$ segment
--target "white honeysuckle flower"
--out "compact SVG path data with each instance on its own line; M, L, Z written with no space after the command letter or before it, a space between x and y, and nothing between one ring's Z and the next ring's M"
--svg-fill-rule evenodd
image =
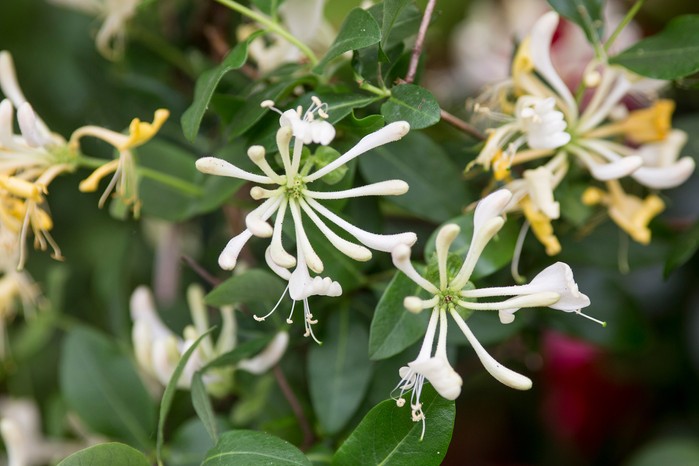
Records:
M0 431L6 452L6 466L42 466L48 464L54 464L75 452L89 446L87 442L75 440L62 440L46 438L42 432L41 425L40 411L35 402L27 399L1 398L0 403Z
M118 59L124 54L127 22L135 15L136 11L142 0L48 0L49 2L57 5L81 11L91 16L95 16L103 21L95 39L97 49L104 57L113 60Z
M581 314L581 309L591 304L587 296L579 292L570 269L566 264L559 262L547 268L526 285L486 288L473 288L468 285L477 261L486 245L504 224L503 213L511 200L512 194L504 189L490 194L479 202L474 213L474 227L469 249L460 269L452 277L447 268L449 249L461 230L456 224L447 224L439 230L436 240L436 253L440 280L435 284L419 274L410 262L411 248L406 245L399 245L392 252L393 263L402 272L432 296L426 300L413 295L405 298L404 305L409 312L419 312L425 309L433 309L418 358L400 370L401 381L395 389L401 391L396 400L399 406L404 406L403 393L412 388L411 403L413 421L423 421L423 434L425 417L421 409L420 394L424 381L430 382L441 396L452 401L460 394L462 380L449 364L446 353L446 344L448 313L452 317L473 348L486 370L499 381L513 388L523 390L529 389L532 384L530 379L503 366L490 356L473 334L462 316L463 311L498 311L502 323L510 323L514 318L514 312L521 308L546 307ZM476 298L507 297L511 297L502 301L475 302ZM433 350L435 335L439 326L439 335L434 354Z
M694 172L695 162L689 157L678 158L687 135L678 130L672 130L670 121L674 106L673 102L661 99L642 109L620 112L623 98L647 85L647 81L621 68L604 64L604 57L591 62L582 75L591 95L584 105L580 105L554 66L551 57L552 39L560 20L557 12L547 12L536 22L529 35L523 39L513 61L511 86L519 96L511 112L510 121L491 131L484 147L473 163L493 170L497 181L510 181L510 167L546 158L556 165L555 182L546 178L555 172L551 166L539 171L525 170L524 177L530 181L527 195L515 195L520 202L516 207L522 211L550 255L560 252L560 245L554 235L550 220L558 218L559 208L553 197L553 189L566 174L569 164L560 158L574 158L589 171L593 178L609 184L628 176L653 189L673 188L684 182ZM646 237L647 229L641 234L629 226L638 222L620 222L610 211L610 216L633 237ZM660 212L654 199L640 215L644 220L651 214ZM523 188L520 183L508 187L516 192Z
M163 323L158 314L150 290L144 286L138 287L132 295L130 306L133 323L132 338L136 360L143 371L164 386L169 382L181 357L194 342L209 329L208 315L204 302L203 290L199 286L191 285L188 290L187 296L192 318L193 324L185 328L182 337L177 336ZM237 346L235 313L232 306L225 306L221 308L222 324L218 339L214 342L210 335L205 336L186 364L177 384L179 388L190 388L193 375L208 363L220 356L231 351ZM233 372L238 368L256 374L263 373L278 362L285 352L288 342L288 334L280 331L263 351L251 358L242 360L235 367L213 368L202 377L207 389L214 397L227 393Z
M307 297L314 295L339 296L342 291L340 285L328 277L311 277L310 271L321 275L325 267L308 239L303 222L310 220L335 248L356 261L368 261L372 256L371 249L390 253L398 244L413 245L418 237L412 232L388 235L370 233L353 225L321 204L323 200L345 199L363 196L403 195L409 188L403 180L389 180L339 191L319 191L311 189L312 183L332 172L356 157L382 145L401 139L409 130L409 124L404 121L394 122L364 137L352 148L330 163L311 173L313 160L307 161L301 166L304 143L308 140L322 144L329 143L334 136L334 128L326 121L325 106L317 97L312 97L312 107L304 113L301 109L280 112L270 100L262 102L262 107L271 108L281 114L276 140L284 171L280 174L272 168L265 157L265 149L261 146L251 146L247 154L264 175L247 172L224 160L213 157L203 157L196 162L197 169L204 173L241 179L265 186L254 186L250 192L252 199L264 201L246 216L246 229L230 240L220 255L218 262L221 267L229 270L234 268L241 250L251 237L271 238L266 254L267 261L273 271L289 282L288 291L293 301L304 301L306 336L313 336L310 326L314 321L308 308ZM288 211L292 219L296 241L296 256L287 252L282 244L282 229ZM329 227L327 221L343 230L356 239L360 244L342 238ZM274 215L274 222L267 222ZM256 318L264 320L266 316Z

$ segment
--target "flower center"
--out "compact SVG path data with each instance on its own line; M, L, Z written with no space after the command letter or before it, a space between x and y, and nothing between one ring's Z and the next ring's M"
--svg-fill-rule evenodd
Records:
M288 200L297 200L303 198L303 192L306 188L306 184L303 180L303 177L300 175L296 175L290 183L285 186L285 194Z
M439 299L438 307L443 310L450 310L455 309L456 303L460 298L459 293L449 289L445 289L440 291L438 295Z

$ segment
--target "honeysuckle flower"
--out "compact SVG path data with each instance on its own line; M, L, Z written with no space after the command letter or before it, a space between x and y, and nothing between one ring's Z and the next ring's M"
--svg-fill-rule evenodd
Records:
M423 421L423 435L425 418L420 400L420 392L425 381L429 382L442 397L452 400L459 396L463 379L452 369L447 357L446 348L448 314L454 320L473 348L486 370L499 381L513 388L523 390L529 389L532 384L530 379L503 366L490 356L471 331L464 318L474 311L497 311L501 322L506 324L513 321L515 312L521 308L544 307L581 314L581 309L591 304L588 297L579 291L569 266L561 262L556 263L543 270L528 284L508 287L474 288L469 280L483 249L504 224L503 214L513 194L504 189L492 193L479 202L474 213L473 233L469 249L459 271L452 275L447 266L449 248L460 232L460 228L454 224L447 224L439 230L436 240L436 252L439 276L435 284L419 274L410 262L411 248L406 245L399 245L391 252L394 265L431 296L426 300L413 295L404 298L404 307L411 312L418 313L431 308L431 315L421 349L416 359L400 370L401 380L396 389L400 391L396 401L400 407L405 404L404 391L411 390L411 408L413 421ZM507 296L511 297L501 301L476 302L476 298L498 298ZM434 340L437 335L437 343L433 354Z
M27 399L18 399L2 398L0 402L0 431L7 455L7 466L41 466L54 463L87 446L86 442L47 439L42 432L40 414L39 409L35 402Z
M621 68L605 64L602 57L590 63L582 77L586 88L592 90L589 101L582 108L553 65L550 53L552 39L559 21L557 13L548 12L535 23L530 35L521 42L512 66L511 92L518 96L510 117L502 116L506 123L492 130L484 147L473 163L494 170L495 180L508 180L510 167L550 157L550 164L523 173L529 187L526 196L519 196L518 209L524 212L536 235L546 246L547 254L554 255L560 251L549 221L559 217L559 208L553 197L553 189L566 174L569 163L560 158L573 158L585 167L596 180L607 182L630 176L646 186L656 189L675 187L684 182L693 172L695 164L691 157L677 158L687 136L679 130L672 130L670 120L675 105L670 101L660 99L647 108L625 111L621 100L635 89L642 80ZM654 208L643 211L659 213L654 201Z
M50 3L81 11L102 20L103 22L95 38L97 50L106 58L112 60L118 59L123 55L125 47L126 31L127 22L135 15L136 11L142 0L49 0Z
M102 207L111 193L116 189L116 195L121 199L123 203L133 208L134 214L137 218L140 211L140 200L138 196L138 182L135 162L132 150L146 143L156 135L169 116L169 111L165 109L159 109L155 111L153 123L143 122L137 118L133 119L129 126L129 131L127 135L104 128L92 125L79 128L72 135L69 144L74 151L78 149L80 139L87 136L102 140L113 146L118 152L118 158L106 162L80 183L79 188L81 192L93 192L97 190L100 182L107 175L114 173L112 178L100 199L98 206Z
M155 379L164 386L168 383L183 353L203 334L209 329L209 322L202 288L193 284L188 290L187 296L193 323L185 328L182 337L175 335L162 321L158 315L150 290L142 285L132 293L130 308L133 322L132 339L137 362L144 372ZM286 350L288 342L288 333L279 331L265 349L255 356L241 361L235 367L213 368L203 375L203 379L208 391L217 397L227 393L235 369L243 370L255 374L260 374L267 371L280 360ZM214 342L210 335L205 336L187 362L180 378L177 383L179 388L190 388L193 374L219 356L231 351L237 346L235 313L233 306L225 306L221 308L222 324L219 338Z
M252 236L272 238L266 255L271 268L280 276L289 281L288 291L292 301L304 301L306 335L312 335L306 298L312 295L339 296L342 288L329 277L311 277L309 270L320 275L325 268L310 242L303 226L304 214L339 251L357 261L368 261L372 256L371 249L390 253L398 244L414 244L417 236L413 233L386 235L370 233L353 225L322 205L321 201L366 196L401 195L408 191L408 184L401 180L389 180L340 191L316 191L311 188L312 184L356 157L375 148L400 139L409 131L408 122L394 122L362 138L355 146L335 160L310 174L313 162L309 160L301 167L304 142L309 138L322 144L331 142L334 131L324 119L323 103L314 98L311 110L304 113L300 110L281 112L280 125L276 139L283 166L283 172L279 173L272 168L265 157L265 149L261 146L251 146L247 154L264 175L247 172L224 160L213 157L200 158L196 163L197 168L204 173L233 177L269 187L254 186L250 192L252 199L264 201L246 217L246 229L230 240L219 257L218 262L223 269L233 269L242 248ZM282 245L282 227L288 210L293 222L296 241L296 257L287 252ZM347 232L361 244L354 243L341 237L327 225L326 220ZM262 102L263 107L272 107L272 102ZM267 221L276 214L273 225ZM280 271L294 268L290 273ZM322 121L313 117L316 112Z
M297 39L315 52L324 53L334 40L335 34L333 27L325 19L323 15L326 0L286 0L279 8L279 14L282 20L281 25ZM262 73L267 73L286 63L298 62L303 56L298 48L283 38L275 34L268 34L264 37L258 37L251 42L248 47L248 53ZM239 40L243 40L260 28L250 23L239 27L237 33Z

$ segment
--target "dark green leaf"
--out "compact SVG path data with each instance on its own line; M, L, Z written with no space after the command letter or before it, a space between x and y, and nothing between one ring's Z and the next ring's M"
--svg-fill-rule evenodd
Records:
M641 75L659 79L675 79L687 76L699 71L699 15L685 15L672 20L663 31L651 37L641 40L631 47L610 59L610 63L621 65Z
M204 114L209 105L212 96L218 84L225 74L232 70L239 69L247 61L248 47L249 43L257 37L261 32L250 35L245 41L241 42L232 50L228 54L218 66L205 72L198 78L195 86L194 99L192 104L183 114L181 118L181 123L184 134L187 139L193 142L196 137Z
M91 465L108 466L150 466L151 464L145 455L139 451L127 445L119 443L105 443L92 446L71 455L60 462L57 466L87 466Z
M697 222L691 229L675 239L671 248L669 255L665 264L664 273L665 277L667 278L673 270L687 262L696 252L699 247L699 222Z
M188 361L200 343L214 328L199 336L194 342L182 355L166 387L161 400L160 409L157 432L156 451L156 455L159 465L162 465L162 449L164 441L164 427L173 399L180 378Z
M196 372L193 376L191 386L191 396L193 405L196 412L214 443L218 440L216 421L211 403L203 381L201 372Z
M206 295L205 302L209 305L219 307L236 303L265 302L276 302L285 290L283 283L278 277L269 272L259 269L252 269L238 275L235 275L223 282Z
M360 8L354 8L348 15L342 25L334 42L326 54L314 68L314 72L320 73L328 62L346 52L359 49L370 46L377 43L381 40L381 31L378 24L371 14Z
M421 288L402 273L397 273L387 287L376 308L370 328L369 347L369 355L372 360L378 360L388 358L399 353L420 339L425 333L429 316L427 312L416 314L407 311L403 305L403 301L406 296L414 296L420 294Z
M422 129L433 125L440 121L440 108L438 103L432 94L425 89L419 86L411 84L401 84L391 89L391 97L381 107L381 113L385 116L387 122L392 122L402 120L408 121L411 125L411 129Z
M547 0L553 9L581 27L590 43L600 43L603 36L604 26L603 6L604 0Z
M98 332L82 327L77 327L68 333L63 345L60 367L60 378L61 390L68 404L93 431L115 438L122 439L145 448L151 446L150 434L155 424L155 406L130 360L114 343Z
M488 244L479 258L471 278L475 279L487 276L499 270L511 262L520 227L515 221L508 221L500 231ZM448 223L457 224L462 230L451 245L450 252L459 256L463 259L468 251L473 233L473 212L451 219ZM435 252L435 242L439 229L436 229L426 242L425 251L425 257L429 259Z
M234 465L257 466L280 465L311 466L310 462L301 451L288 442L263 432L244 430L235 430L222 433L215 447L208 452L201 466L223 466Z
M333 458L333 464L339 466L370 465L413 466L417 465L424 466L439 465L446 454L451 439L455 415L455 403L440 397L431 386L425 385L422 391L421 399L426 425L424 438L421 442L422 422L412 422L409 403L399 409L394 400L386 400L375 407L369 412L351 435L341 446Z
M383 10L381 30L381 47L385 48L391 32L399 17L402 12L413 0L385 0L383 3Z
M406 194L389 199L396 204L421 217L440 223L458 215L470 199L465 188L460 168L455 165L440 146L424 134L412 132L400 140L378 148L359 158L359 164L362 175L369 182L377 182L392 178L402 179L408 183L410 188Z
M212 368L229 366L237 364L238 362L262 351L272 339L271 335L260 338L254 339L238 345L235 349L221 355L209 362L201 371L203 373Z
M342 311L333 313L329 320L323 345L312 345L308 354L309 386L312 403L319 422L326 432L331 435L340 431L354 414L363 398L370 380L372 367L366 352L368 337L366 330L359 322L351 321L350 311L344 308Z
M385 120L382 115L370 115L363 118L357 118L353 112L348 118L342 122L343 126L348 128L352 133L358 136L363 136L371 133L385 126Z

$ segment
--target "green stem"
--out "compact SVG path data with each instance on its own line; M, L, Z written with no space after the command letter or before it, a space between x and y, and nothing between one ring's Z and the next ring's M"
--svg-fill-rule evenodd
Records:
M391 97L391 91L385 87L381 88L373 85L366 81L359 82L359 88L372 93L381 97Z
M605 44L604 49L605 52L609 52L609 50L622 31L632 20L638 12L642 6L645 0L637 0L616 28Z
M263 14L259 13L232 0L215 0L219 3L246 16L269 29L272 32L277 34L295 46L308 58L312 65L316 65L319 61L313 51L276 22L272 19Z
M182 179L158 171L153 169L141 166L137 166L136 171L142 176L148 178L192 196L198 197L202 195L202 188ZM103 159L81 155L78 159L78 163L81 167L97 169L108 161Z

